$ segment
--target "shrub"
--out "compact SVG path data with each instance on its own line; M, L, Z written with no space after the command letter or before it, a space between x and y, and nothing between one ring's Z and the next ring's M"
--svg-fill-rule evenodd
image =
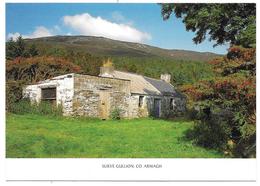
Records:
M22 99L18 101L13 104L10 110L10 112L17 114L24 114L28 113L35 112L35 109L31 107L33 107L35 106L30 104L30 100L28 99Z
M22 87L24 83L20 81L7 81L6 84L6 111L8 112L12 111L14 106L15 106L16 102L17 102L22 99L23 95L22 94Z
M121 118L121 109L120 108L116 108L112 110L110 114L110 118L113 120L120 120Z
M189 108L185 114L185 117L192 120L197 120L198 119L198 115L199 111L194 108L191 108L190 110Z
M232 153L233 153L235 157L250 158L255 158L256 156L256 133L254 133L248 138L241 139L234 147Z
M234 157L249 157L251 158L256 156L256 128L254 124L247 122L248 118L244 115L242 110L239 112L235 112L231 109L225 108L220 109L211 105L212 106L201 105L201 109L197 115L197 119L198 119L193 128L186 132L185 138L191 140L196 144L208 148L217 149L226 153Z
M192 130L187 131L186 136L188 139L192 140L198 145L202 146L206 148L211 148L221 150L225 150L227 147L227 142L230 137L231 133L230 128L228 124L224 119L219 116L211 116L211 118L207 120L201 120L196 122Z
M69 61L63 58L54 57L42 56L36 56L38 57L22 58L20 57L10 61L8 60L6 63L6 78L10 80L19 81L25 81L27 84L36 82L54 77L60 75L70 73L76 73L81 72L81 68L77 65L76 65Z

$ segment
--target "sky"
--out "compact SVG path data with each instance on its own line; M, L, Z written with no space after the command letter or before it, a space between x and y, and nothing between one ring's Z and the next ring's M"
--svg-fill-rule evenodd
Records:
M21 35L25 38L33 38L58 35L76 35L99 36L117 40L141 43L168 49L177 49L190 50L202 52L212 52L224 55L227 51L228 45L213 47L214 41L210 42L206 40L202 43L197 45L193 43L192 39L196 33L186 31L185 26L181 20L173 16L165 22L162 18L160 5L156 4L125 4L115 3L107 4L95 3L81 4L74 3L54 4L56 3L44 4L38 3L32 4L28 3L20 4L8 3L6 6L6 39L15 38Z

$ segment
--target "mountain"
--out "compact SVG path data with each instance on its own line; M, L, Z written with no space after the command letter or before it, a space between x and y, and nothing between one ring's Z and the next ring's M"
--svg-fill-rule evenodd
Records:
M119 57L127 56L128 57L158 57L174 59L178 60L201 61L207 61L219 56L221 55L213 53L207 52L199 52L184 50L178 50L172 49L172 50L151 46L144 44L128 42L114 40L102 37L86 36L54 36L50 37L46 37L31 39L26 39L26 42L33 43L39 46L50 48L48 47L63 47L75 51L82 51L87 52L94 55L104 56Z

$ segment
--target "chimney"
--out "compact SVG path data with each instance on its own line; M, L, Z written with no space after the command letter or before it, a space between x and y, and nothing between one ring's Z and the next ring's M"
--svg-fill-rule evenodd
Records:
M109 58L108 60L104 62L102 67L100 67L100 72L99 76L106 77L113 77L114 68L113 64Z
M106 77L113 77L114 67L112 66L110 67L100 67L100 72L99 76Z
M161 74L161 75L160 79L168 83L170 83L171 79L171 75L169 74Z

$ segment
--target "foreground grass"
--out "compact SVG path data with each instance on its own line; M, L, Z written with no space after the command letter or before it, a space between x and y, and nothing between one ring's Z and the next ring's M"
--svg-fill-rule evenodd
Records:
M35 157L54 158L59 158L68 157L73 158L77 157L92 158L196 158L214 158L223 157L223 155L215 151L207 150L203 148L195 146L189 141L184 141L183 136L185 131L193 126L193 122L156 120L148 119L142 119L115 121L103 121L95 119L83 119L61 118L33 115L21 115L7 114L7 133L6 142L7 152L6 156L9 158L31 158Z

